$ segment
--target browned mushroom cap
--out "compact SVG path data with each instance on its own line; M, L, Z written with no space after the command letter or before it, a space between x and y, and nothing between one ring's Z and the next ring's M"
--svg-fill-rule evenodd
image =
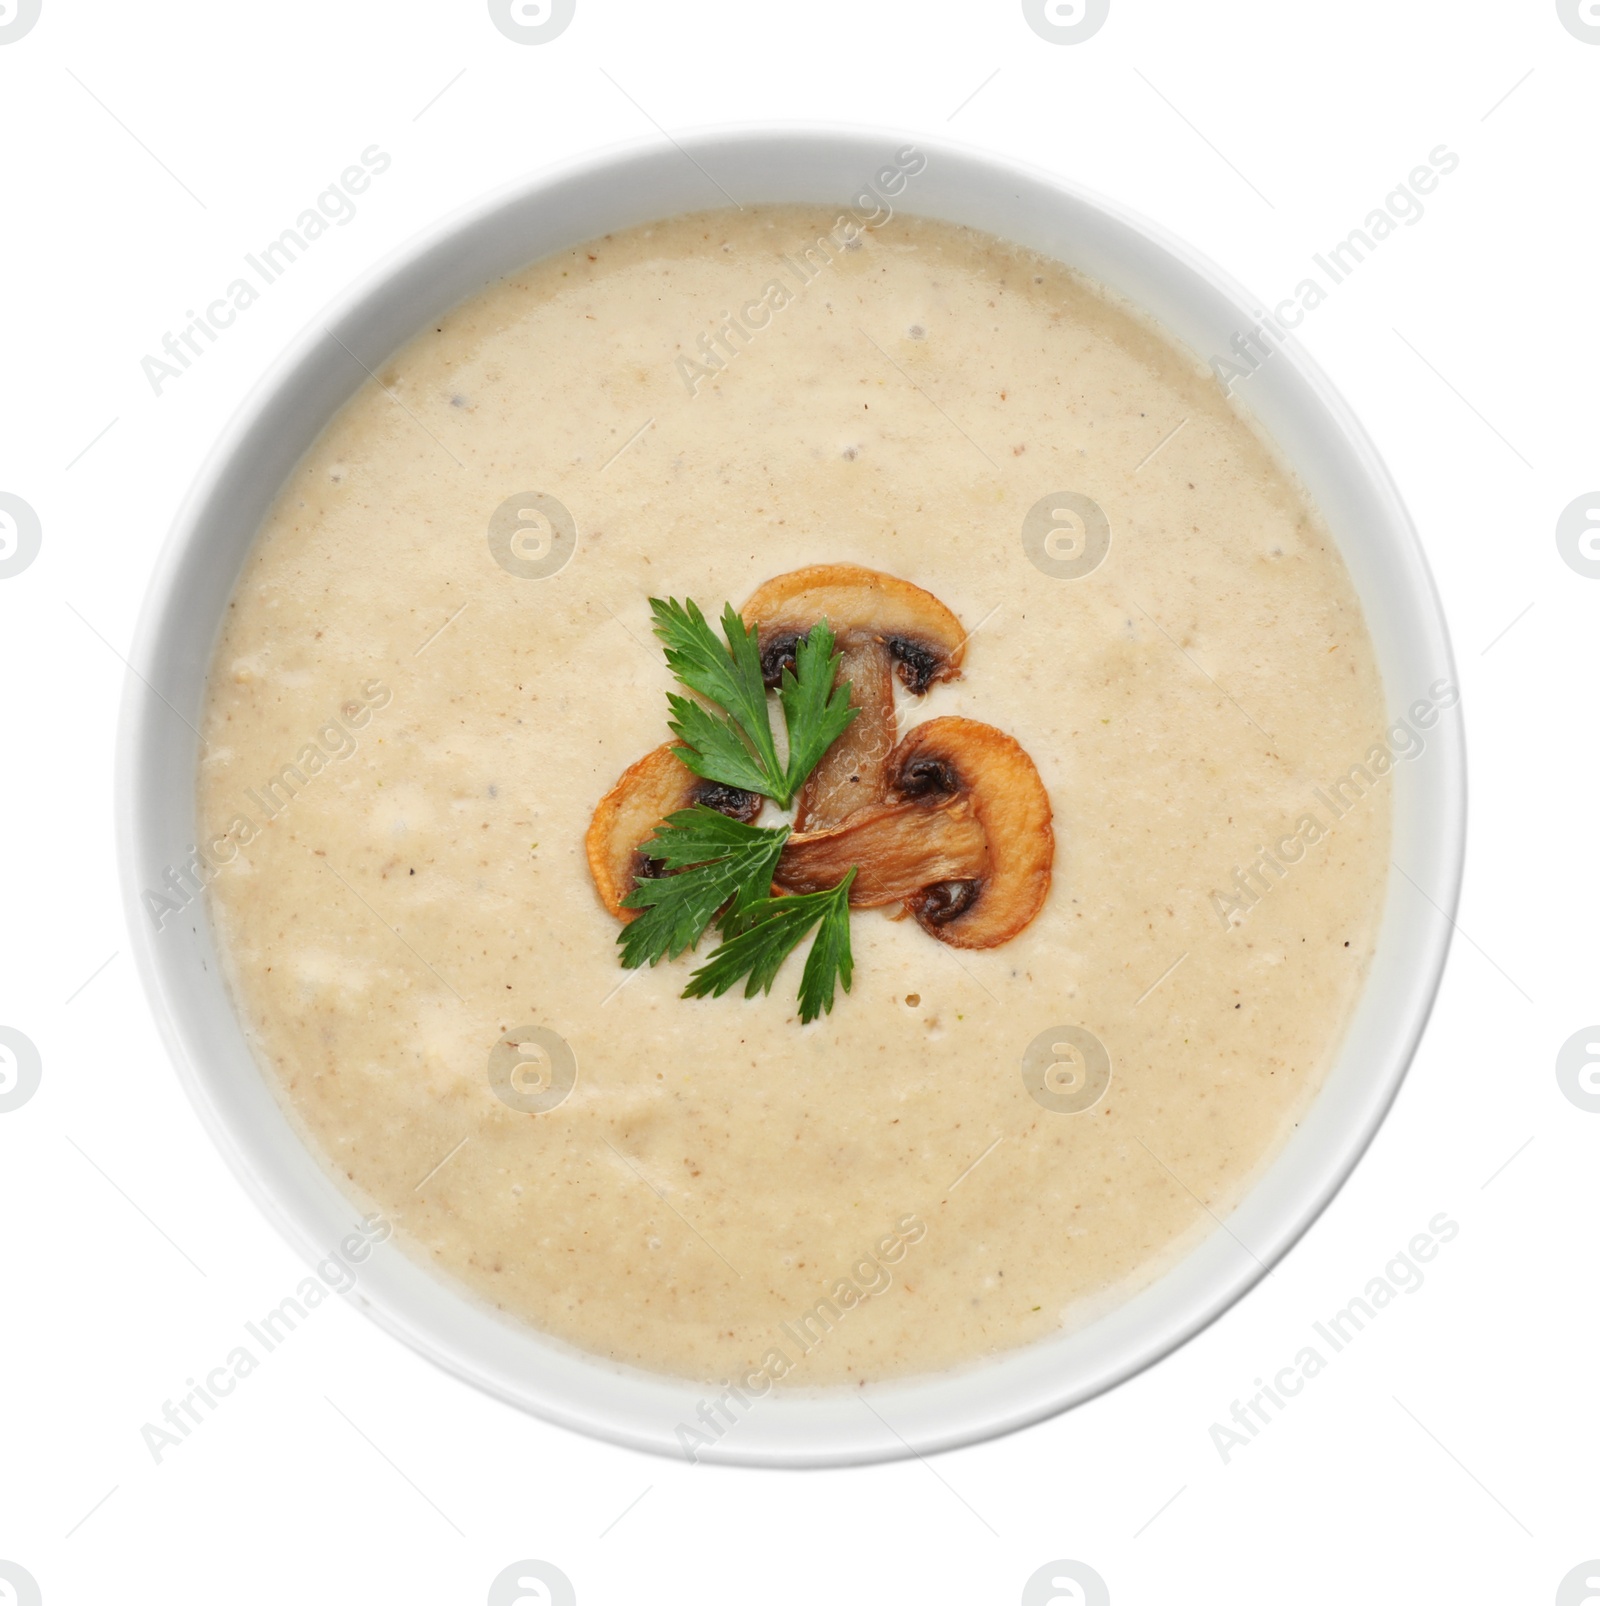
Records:
M921 696L933 682L958 676L967 637L955 615L927 591L895 577L851 564L811 566L773 579L760 587L741 610L745 625L757 627L764 676L769 687L777 687L784 667L793 665L795 645L820 619L827 618L842 656L840 679L852 683L851 702L862 711L824 755L800 794L795 825L802 831L823 831L838 825L856 810L884 799L886 770L895 739L893 676L896 672L909 690Z
M979 874L953 876L925 885L905 906L926 932L953 947L976 949L993 948L1013 938L1035 918L1050 887L1054 850L1051 805L1032 759L1012 737L988 725L958 717L938 717L911 730L895 750L888 767L891 801L963 798L969 802L987 840L987 859Z
M587 859L600 897L612 915L627 922L642 911L624 908L622 900L631 894L640 880L659 874L659 861L649 860L638 850L667 815L699 803L751 824L762 809L761 796L695 776L676 756L675 744L667 742L630 767L597 806L586 836Z
M781 889L798 894L836 885L853 865L858 871L849 896L852 906L870 907L901 903L929 934L953 946L978 949L999 946L1021 931L1036 916L1050 885L1054 849L1050 803L1030 757L1012 738L988 725L947 716L914 728L894 751L887 766L888 799L855 812L841 825L827 831L796 834L787 842L774 879Z
M853 813L843 825L826 832L796 834L785 845L774 880L785 892L804 893L836 886L853 866L858 870L848 898L853 908L908 903L929 887L983 876L988 862L988 840L969 799L961 795L930 796L870 805Z

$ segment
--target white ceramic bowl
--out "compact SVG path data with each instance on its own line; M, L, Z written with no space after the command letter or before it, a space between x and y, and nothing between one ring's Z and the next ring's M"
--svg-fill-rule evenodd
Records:
M195 844L197 735L205 678L224 606L265 512L298 459L368 374L437 314L519 265L608 231L737 200L850 204L903 145L921 148L929 163L895 203L908 211L972 225L1064 261L1143 308L1205 361L1255 324L1258 304L1207 261L1144 221L1052 177L959 148L867 130L726 130L603 155L500 192L428 231L309 328L234 418L200 477L164 551L143 613L126 694L118 775L122 876L132 940L155 1013L190 1099L242 1181L287 1238L313 1262L350 1232L355 1212L291 1128L247 1045L226 993L202 898L156 931L142 898ZM1349 1174L1394 1098L1429 1013L1446 953L1459 884L1465 825L1464 753L1458 709L1431 728L1423 758L1395 766L1392 789L1395 861L1374 969L1328 1082L1288 1144L1224 1224L1148 1288L1089 1326L961 1371L870 1388L870 1411L855 1390L761 1399L701 1459L788 1467L859 1463L956 1446L1021 1427L1087 1399L1162 1357L1218 1316L1289 1249ZM1319 369L1292 348L1275 355L1242 387L1243 397L1303 482L1336 537L1365 609L1394 718L1454 670L1431 577L1404 507L1372 444ZM482 1307L388 1245L365 1263L353 1296L378 1323L451 1372L548 1419L642 1449L681 1454L678 1424L694 1424L706 1390L584 1356Z

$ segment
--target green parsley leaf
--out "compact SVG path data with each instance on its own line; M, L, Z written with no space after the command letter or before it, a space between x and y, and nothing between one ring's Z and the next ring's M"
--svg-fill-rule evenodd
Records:
M766 796L773 790L773 777L765 770L731 719L710 709L694 698L668 693L668 701L672 716L668 727L682 744L677 750L678 756L693 772L709 780Z
M853 972L850 938L848 892L857 872L853 867L838 885L824 891L788 897L764 898L723 919L724 939L706 963L694 971L683 997L720 996L745 978L745 998L769 991L783 962L815 926L821 925L805 966L800 989L801 1021L807 1023L833 1008L835 978L849 991Z
M834 634L824 618L797 645L795 671L783 670L779 693L787 725L789 748L786 779L792 795L797 792L830 746L858 714L859 709L851 705L851 683L833 685L843 656L834 651Z
M796 644L794 670L784 670L778 694L786 719L789 752L786 764L778 760L755 630L747 630L731 605L725 606L722 621L726 649L694 601L652 598L655 632L665 645L668 665L685 687L716 707L676 693L669 694L670 728L679 741L678 756L696 775L769 797L786 809L827 749L859 712L850 703L850 684L833 685L843 656L834 650L834 635L824 619Z
M622 967L632 969L677 956L694 946L725 904L730 916L737 916L769 896L774 872L791 829L753 827L701 805L670 815L639 851L674 873L642 881L623 901L625 907L645 910L618 934Z
M678 695L668 698L675 720L670 726L684 744L678 753L690 769L708 779L769 795L786 807L792 796L785 767L780 763L773 737L755 630L747 630L731 605L725 605L721 623L728 647L721 644L694 600L650 599L655 633L664 642L668 666L683 684L724 711L721 715Z

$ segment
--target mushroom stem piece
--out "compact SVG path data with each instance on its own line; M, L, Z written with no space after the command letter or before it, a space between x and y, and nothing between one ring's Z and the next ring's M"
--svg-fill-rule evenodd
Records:
M798 796L795 822L801 830L825 831L844 822L854 811L877 803L884 794L883 778L895 736L893 680L890 662L880 642L871 640L846 643L842 649L838 681L851 684L851 704L861 711L818 762Z

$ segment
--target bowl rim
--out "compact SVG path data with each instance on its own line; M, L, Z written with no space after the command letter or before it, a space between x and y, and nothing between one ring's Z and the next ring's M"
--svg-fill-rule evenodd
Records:
M1000 185L1023 184L1064 208L1084 208L1131 234L1244 314L1263 304L1217 264L1160 224L1053 171L961 142L889 128L830 122L749 121L611 144L499 185L413 233L330 300L259 377L223 427L195 477L153 565L125 675L115 763L117 846L125 919L147 1000L186 1096L247 1193L309 1266L320 1252L306 1203L266 1177L258 1145L221 1098L172 951L150 930L141 901L141 869L158 828L152 810L153 723L174 707L157 688L177 630L174 602L182 578L215 535L216 503L278 402L304 373L329 333L379 301L430 256L493 219L512 216L566 186L620 184L626 174L668 156L708 162L761 150L823 162L822 151L850 146L866 158L910 145L933 161L982 169ZM1022 1389L1030 1398L983 1403L983 1381L998 1365L1054 1346L1054 1338L945 1372L869 1386L866 1392L888 1404L957 1389L974 1397L959 1419L890 1429L891 1439L840 1434L825 1442L780 1437L717 1445L688 1459L714 1464L786 1468L854 1465L924 1455L1001 1436L1084 1403L1162 1360L1223 1315L1276 1265L1320 1217L1367 1150L1399 1092L1437 999L1462 888L1467 816L1465 744L1458 708L1435 748L1436 782L1427 900L1441 918L1410 957L1378 1072L1368 1077L1337 1153L1324 1157L1314 1186L1300 1188L1296 1206L1228 1274L1212 1267L1205 1292L1121 1358L1088 1368L1070 1387L1036 1382ZM681 1457L682 1444L626 1407L613 1411L511 1378L502 1358L440 1340L392 1290L376 1294L368 1279L351 1296L378 1324L446 1371L545 1420L635 1449ZM1427 654L1454 685L1456 670L1437 586L1394 479L1360 422L1320 366L1292 339L1281 346L1282 371L1302 386L1384 513L1393 559L1409 576L1400 600L1426 639ZM633 1376L674 1385L532 1335L532 1345L554 1367L561 1358L614 1389ZM1203 1242L1214 1245L1261 1187L1260 1176ZM790 1393L782 1412L839 1397L840 1390ZM1377 954L1356 1003L1360 1010L1376 984ZM664 219L702 208L671 204L655 215ZM200 655L208 666L216 643L212 629ZM1180 1265L1198 1262L1202 1245L1185 1250ZM440 1275L418 1268L416 1274L446 1288Z

